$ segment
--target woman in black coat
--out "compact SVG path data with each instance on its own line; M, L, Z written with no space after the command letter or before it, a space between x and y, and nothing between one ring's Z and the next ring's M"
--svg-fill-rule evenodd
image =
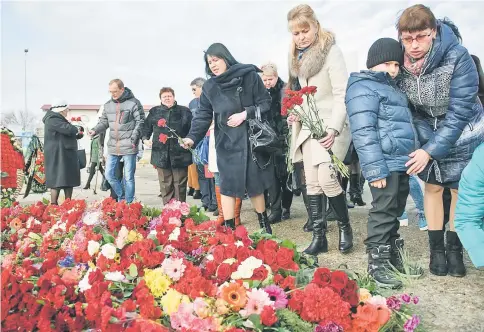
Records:
M210 46L205 54L206 73L211 77L203 86L199 110L194 118L190 132L184 140L186 147L192 146L202 140L214 119L215 123L215 140L217 156L217 163L220 175L220 185L225 222L224 226L235 227L234 213L236 197L243 198L246 190L257 213L260 226L268 232L272 233L265 209L264 190L269 189L274 180L273 168L268 163L271 157L252 154L249 144L247 119L255 118L256 109L259 108L263 119L269 113L271 105L271 98L258 74L259 69L253 65L238 63L223 44L215 43Z
M66 118L69 110L67 102L61 101L52 104L51 108L45 115L43 119L44 127L44 151L45 165L46 187L51 189L51 204L57 205L60 190L64 189L66 199L72 199L73 187L80 186L80 167L77 152L78 148L77 139L82 138L81 129L69 123Z
M178 142L175 138L167 139L173 135L166 126L172 129L181 137L186 136L190 130L192 118L192 114L189 108L177 104L174 98L175 97L174 90L170 88L161 88L159 95L162 105L151 108L144 124L143 142L148 146L152 146L151 164L157 168L162 199L165 205L173 198L185 203L188 175L188 167L192 163L192 154L188 151L180 146ZM152 134L154 138L153 142L149 141ZM165 123L159 123L160 119L164 119ZM164 142L159 141L162 134L161 138Z

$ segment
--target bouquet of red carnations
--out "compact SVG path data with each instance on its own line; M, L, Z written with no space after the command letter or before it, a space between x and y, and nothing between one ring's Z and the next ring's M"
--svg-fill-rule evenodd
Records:
M324 120L320 117L314 96L318 88L314 86L307 86L298 91L288 90L285 91L286 97L283 98L282 104L281 115L286 116L290 113L295 114L306 128L311 132L312 138L319 140L323 138L327 135L327 127L324 122ZM331 149L327 149L336 170L344 176L349 178L349 171L346 165L334 155ZM306 99L307 109L303 108L304 99Z

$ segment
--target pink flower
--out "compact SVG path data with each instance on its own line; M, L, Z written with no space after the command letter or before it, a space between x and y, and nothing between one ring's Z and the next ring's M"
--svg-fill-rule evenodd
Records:
M180 210L183 216L188 216L190 213L190 207L186 202L182 202L180 205Z
M180 219L175 217L170 217L168 221L169 224L176 225L177 227L181 227L182 223Z
M171 258L166 258L163 262L161 266L163 270L164 273L169 276L172 280L177 281L181 278L185 270L185 265L183 264L183 260L179 258L175 259Z
M193 313L193 303L184 303L182 302L178 308L178 311L170 315L171 327L176 330L189 329L193 326L194 321L196 317Z
M286 307L288 303L287 297L283 289L275 285L270 285L263 289L269 296L270 300L275 302L274 303L274 308L277 309L281 309L286 308Z
M271 306L275 303L270 300L268 293L261 289L252 289L252 291L247 294L248 301L244 309L240 311L241 316L245 318L249 317L250 315L255 314L259 315L262 313L264 306Z
M403 302L407 303L407 304L411 302L411 296L407 294L403 294L402 296L401 294L401 298Z

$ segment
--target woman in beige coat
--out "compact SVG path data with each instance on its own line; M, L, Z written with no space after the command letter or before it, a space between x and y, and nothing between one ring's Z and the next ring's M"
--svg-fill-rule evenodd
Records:
M331 148L335 155L342 160L347 153L350 141L350 134L345 104L345 93L348 76L342 52L336 44L334 35L329 31L322 29L311 7L307 5L299 5L289 12L287 18L292 37L291 49L289 56L290 76L289 87L317 86L317 91L314 96L319 112L319 116L325 123L327 127L327 136L319 141L312 138L309 129L292 113L288 118L288 122L292 127L291 154L293 163L303 160L305 173L309 204L310 218L313 222L313 239L311 245L304 251L308 254L315 255L328 251L326 235L327 225L325 214L326 208L326 195L331 205L339 218L339 250L344 253L348 252L353 246L353 239L344 192L340 184L327 149ZM308 105L302 105L307 110Z

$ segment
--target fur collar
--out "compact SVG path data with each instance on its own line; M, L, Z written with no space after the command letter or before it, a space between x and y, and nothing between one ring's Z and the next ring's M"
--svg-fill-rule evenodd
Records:
M323 46L319 40L313 45L303 54L301 59L298 62L297 56L290 54L289 58L290 68L290 72L291 76L297 78L299 77L306 80L316 75L322 68L325 62L327 56L331 48L335 43L335 37L333 33L329 33L329 37Z

